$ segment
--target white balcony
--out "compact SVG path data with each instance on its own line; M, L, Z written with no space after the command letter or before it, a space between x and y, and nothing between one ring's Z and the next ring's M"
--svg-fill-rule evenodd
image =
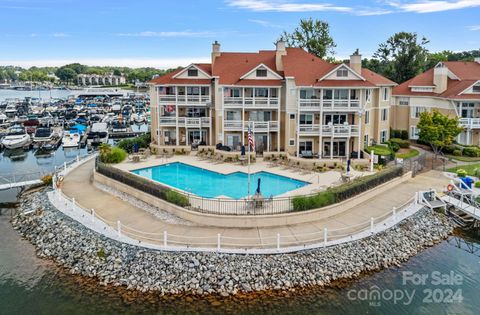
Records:
M251 129L252 127L252 132L276 132L279 130L278 121L261 121L243 122L239 120L224 120L224 130L231 131L242 131L242 124L243 126L243 131L247 132L250 125Z
M460 118L459 123L462 127L470 129L480 129L480 118Z
M355 136L353 137L359 136L359 125L330 125L308 124L304 124L299 126L299 134L303 136L320 136L320 135L328 137L350 137Z
M224 108L239 108L243 107L247 108L279 108L279 97L224 97Z
M192 106L208 106L211 102L210 96L206 95L159 95L159 105L176 105L185 106L187 105Z
M211 121L210 117L178 117L178 121L176 117L160 117L159 122L160 126L163 127L176 127L178 124L178 127L195 128L201 128L210 127Z
M325 110L339 111L340 110L358 110L360 107L360 101L355 99L337 100L308 99L299 99L299 108L302 110L306 110L319 111L320 109Z

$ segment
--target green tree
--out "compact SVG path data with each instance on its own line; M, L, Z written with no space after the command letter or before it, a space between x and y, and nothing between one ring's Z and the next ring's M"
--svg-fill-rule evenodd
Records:
M445 146L452 144L458 134L462 132L463 128L459 125L459 121L457 117L451 118L443 114L436 110L433 111L421 113L419 122L416 127L420 129L419 136L419 140L420 140L430 145L435 154L435 158L440 153Z
M120 76L122 75L121 71L118 69L114 69L113 71L113 75Z
M285 41L289 47L299 47L304 49L320 58L325 58L329 54L333 55L336 45L330 34L329 24L325 21L309 19L300 19L300 25L291 33L283 32L279 39Z
M73 80L77 77L77 73L72 69L68 67L64 66L57 69L57 71L55 73L58 78L62 81L67 83L67 84Z
M400 32L390 37L385 43L380 44L378 50L374 53L374 58L380 60L380 73L392 80L398 83L401 83L412 78L425 70L428 51L425 46L429 41L424 37L419 40L416 33Z
M425 68L428 69L432 68L437 64L444 61L448 61L451 57L453 53L452 51L444 50L444 51L433 53L428 54L427 60Z

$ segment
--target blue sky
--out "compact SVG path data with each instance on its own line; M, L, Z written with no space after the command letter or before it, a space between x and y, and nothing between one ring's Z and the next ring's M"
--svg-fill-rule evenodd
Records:
M432 52L446 49L455 51L480 49L480 0L364 0L360 1L310 0L193 0L186 1L142 0L131 1L123 0L0 0L0 64L35 65L60 65L69 62L80 62L92 65L114 65L168 67L209 60L211 44L215 39L220 42L224 51L256 51L262 49L273 49L273 43L283 30L291 31L301 18L317 18L329 22L333 38L337 44L336 58L345 58L358 47L364 56L372 56L379 44L398 31L416 32L430 40L428 47Z

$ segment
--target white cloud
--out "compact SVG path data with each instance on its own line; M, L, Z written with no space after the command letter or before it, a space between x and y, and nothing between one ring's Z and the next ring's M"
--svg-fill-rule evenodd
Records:
M468 29L472 31L480 31L480 25L470 25L472 26L468 26Z
M192 63L201 63L210 62L210 58L200 57L170 58L153 58L132 57L128 58L99 58L55 59L19 60L4 60L0 61L0 65L14 65L24 67L26 68L34 66L61 66L63 65L77 62L83 64L93 66L114 66L137 67L173 68L180 66L186 66Z
M67 34L62 32L56 32L58 33L53 33L52 36L55 37L59 37L59 38L63 37L67 37L71 36Z
M249 19L248 21L265 27L274 28L284 28L284 26L272 23L268 21L255 19Z
M228 5L233 7L237 7L243 9L248 9L254 11L288 12L301 12L324 11L351 12L352 8L351 7L339 6L327 3L310 3L288 2L277 0L227 0Z
M392 1L387 3L391 6L406 12L425 13L437 12L454 10L475 7L480 6L480 0L455 0L451 1L443 0L418 0L420 1L408 2L404 2Z
M217 33L208 31L192 31L187 30L183 31L162 31L158 32L150 31L146 31L135 33L120 33L114 34L118 36L135 37L212 37L218 34Z

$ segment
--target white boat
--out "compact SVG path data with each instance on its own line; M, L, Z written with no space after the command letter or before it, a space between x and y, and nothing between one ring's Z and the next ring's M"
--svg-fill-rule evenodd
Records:
M19 126L14 126L9 129L9 130L8 134L2 139L1 143L5 148L10 149L22 148L30 144L31 140L30 136L26 133L25 129Z
M17 109L15 104L8 104L6 107L4 112L6 116L10 118L14 118L15 117L17 113Z
M145 123L146 117L144 114L140 113L133 113L130 118L131 121L137 124Z
M74 132L66 131L63 136L62 141L64 149L65 148L69 148L78 147L81 139L81 135L77 132Z
M87 135L87 140L89 144L94 145L98 145L102 143L107 143L108 139L108 127L107 123L103 122L98 122L100 123L93 123Z
M36 131L33 138L33 142L37 144L40 143L49 142L53 139L54 133L51 128L47 127L41 127L36 130Z

